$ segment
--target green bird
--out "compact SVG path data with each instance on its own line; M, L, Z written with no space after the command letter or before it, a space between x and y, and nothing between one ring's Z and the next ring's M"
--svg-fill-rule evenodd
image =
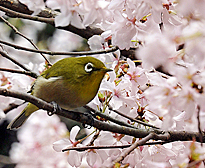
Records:
M32 88L32 95L48 102L55 102L61 107L65 109L70 110L83 106L90 102L95 96L97 93L103 78L107 71L113 71L105 67L104 63L97 59L93 57L70 57L61 60L57 62L52 66L41 74L36 80ZM16 129L20 127L28 118L31 114L39 109L39 108L31 103L29 103L22 112L8 125L7 129Z

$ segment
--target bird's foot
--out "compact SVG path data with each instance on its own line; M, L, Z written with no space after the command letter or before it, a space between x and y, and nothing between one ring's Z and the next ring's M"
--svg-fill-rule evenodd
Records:
M84 128L86 128L90 129L94 124L94 118L92 114L88 112L83 112L82 115L84 115L89 118L90 123L88 124L90 125L84 124L82 124Z
M49 103L52 104L54 106L54 110L51 112L52 111L47 111L47 113L50 117L51 116L57 112L57 111L61 111L61 107L55 102L53 101Z

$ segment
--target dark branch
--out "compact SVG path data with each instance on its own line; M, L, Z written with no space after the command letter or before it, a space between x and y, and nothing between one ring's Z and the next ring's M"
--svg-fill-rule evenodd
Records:
M83 106L90 111L92 111L94 114L103 118L106 120L108 120L119 125L128 127L133 128L138 128L134 126L119 120L113 118L108 115L105 114L100 112L101 111L98 111L86 105L87 106Z
M15 64L17 65L26 71L31 71L19 62L13 58L12 58L5 52L1 50L0 51L0 55L6 58L11 61Z
M154 140L161 140L169 142L178 141L190 141L194 140L198 142L202 142L200 140L201 134L197 132L174 131L164 131L153 129L139 129L131 128L124 126L120 126L100 121L96 119L91 119L91 116L87 115L83 113L65 110L64 109L60 110L56 110L53 105L33 96L15 91L11 91L7 89L0 88L0 95L2 95L21 99L27 101L28 101L37 106L38 108L53 112L54 111L56 111L55 114L80 122L84 124L90 125L95 127L100 130L108 131L116 133L128 135L133 136L137 138L143 138L152 133L158 134L159 135L154 137ZM203 144L205 141L205 133L203 132L202 131L203 140L202 138ZM164 138L164 134L168 138L166 139ZM166 135L167 134L169 134L169 136Z
M34 73L29 71L25 71L13 69L4 68L0 68L0 71L2 71L14 73L24 74L32 77L33 78L37 78L38 76L38 75Z
M113 168L115 164L120 162L127 156L135 149L139 146L143 145L148 141L151 139L152 139L156 136L155 135L154 133L150 133L150 134L138 141L137 141L130 146L130 147L121 153L119 157L115 160L113 162Z
M30 39L19 31L18 30L17 28L5 19L2 17L0 17L15 33L19 35L25 39L29 42L32 44L30 45L33 45L36 50L40 50L38 48L32 40L33 39ZM49 65L51 65L51 64L47 58L46 59L46 55L45 57L42 53L40 53L44 59L48 62Z
M7 106L9 107L7 107L2 111L6 114L12 110L20 106L20 105L13 103L12 103Z
M122 148L127 148L131 146L131 144L127 144L129 145L115 145L117 146L113 145L99 146L91 146L93 145L87 146L87 145L83 147L69 147L65 149L62 150L62 152L69 151L69 150L84 151L90 149L114 149L119 148L117 149ZM139 143L138 141L138 146L153 145L162 145L166 143L170 143L168 142L159 141L155 141L153 142L147 142L143 144L144 143Z
M21 13L16 11L11 7L13 6L8 6L6 7L0 6L0 10L6 13L6 15L11 16L9 17L14 17L26 19L36 21L47 23L52 25L55 26L54 20L53 16L54 18L56 15L56 14L54 15L50 18L44 16L43 18L40 14L40 16L31 16L30 13L32 12L27 9L29 8L25 8L25 11ZM87 27L84 29L80 29L75 27L71 25L69 25L65 27L58 27L59 29L63 29L79 35L80 36L86 39L88 39L94 35L99 35L103 33L103 30L102 30L98 28L93 28ZM47 9L43 12L46 13L46 11L50 11L52 11ZM49 15L53 14L50 12Z
M134 118L128 116L123 113L120 112L116 110L112 109L113 108L109 105L108 107L110 108L108 109L118 114L119 115L120 115L130 120L130 121L138 123L143 125L146 126L157 129L159 129L159 128L150 124L144 122L140 120L138 120Z
M74 52L56 52L41 50L32 49L25 47L24 47L14 44L0 40L0 44L1 43L14 48L17 49L31 52L38 53L42 53L52 55L87 55L102 54L113 52L119 49L117 48L119 47L114 47L103 50L91 51Z
M55 26L54 20L55 16L61 14L58 12L54 11L50 9L45 9L40 12L38 16L32 16L30 15L34 12L32 11L30 11L25 5L21 4L16 0L13 1L9 0L0 0L0 10L5 12L7 16L12 17L14 17L26 19L47 23L52 25ZM57 27L57 28L69 31L82 37L86 39L88 39L94 35L101 35L104 31L99 28L91 27L89 27L89 26L84 29L80 29L75 27L71 25L69 25L65 27ZM129 50L121 50L121 54L126 57L128 58L135 59L135 52L136 48L132 48Z
M111 145L107 146L109 145L105 146L91 146L77 147L70 147L62 150L62 152L69 151L69 150L84 151L90 149L114 149L119 148L117 149L122 148L126 148L132 146L129 144L127 145L119 145L113 146L115 145Z

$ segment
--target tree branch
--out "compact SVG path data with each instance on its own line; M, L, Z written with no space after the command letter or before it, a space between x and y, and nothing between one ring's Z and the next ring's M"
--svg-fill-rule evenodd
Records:
M150 133L150 134L138 141L137 141L131 145L128 149L124 150L121 154L117 159L113 161L113 167L115 167L114 165L117 163L122 162L120 161L125 160L123 159L127 156L135 149L139 146L143 145L148 141L151 139L153 139L155 135L154 133Z
M29 76L33 78L37 78L38 76L38 75L34 73L29 71L25 71L13 69L4 68L0 68L0 71L2 71L14 73L24 74Z
M13 58L12 58L5 52L1 50L0 51L1 56L2 56L13 62L13 63L17 65L26 71L31 71L19 62Z
M67 148L62 150L62 152L65 152L70 150L83 151L90 149L114 149L119 148L117 149L122 148L127 148L131 146L130 144L126 145L112 145L98 146L91 146L77 147L69 147Z
M153 139L157 139L164 140L169 139L169 134L167 133L160 135L158 135L154 133L150 133L150 134L143 138L138 141L134 142L129 148L122 152L120 156L113 162L113 165L115 165L115 164L120 162L134 150L139 146L145 145L149 140Z
M7 16L12 17L14 17L26 19L36 21L47 23L52 25L55 26L54 19L56 16L60 14L60 13L47 8L41 11L38 15L39 16L32 16L30 15L34 12L28 9L27 6L24 5L20 3L16 0L13 1L9 0L0 0L0 10L5 12ZM94 35L101 35L104 31L99 28L89 27L89 26L84 29L80 29L75 27L71 25L69 25L65 27L57 27L57 28L69 31L82 37L86 39L88 39ZM135 59L135 52L136 48L132 48L128 50L121 50L121 54L126 57L133 59L131 60Z
M90 111L91 111L96 115L101 117L106 120L108 120L119 125L128 127L133 128L138 128L134 126L119 120L113 118L108 115L105 114L90 107L86 105L86 106L83 107L87 109Z
M114 47L102 50L90 51L74 52L56 52L50 51L40 50L32 49L25 47L24 47L14 44L0 40L0 44L1 43L14 48L17 49L31 52L38 53L42 53L52 55L87 55L102 54L113 52L118 50L119 48L115 46Z
M141 129L131 128L124 126L119 126L115 124L111 124L109 123L103 122L91 117L90 115L86 113L70 111L62 109L62 110L58 109L56 110L53 105L33 96L28 94L22 93L15 91L11 91L7 89L0 88L0 95L2 95L21 99L27 101L28 101L37 106L38 108L53 112L55 111L55 114L66 117L67 118L95 127L100 130L108 131L121 134L129 135L138 138L143 138L150 134L150 133L154 133L162 135L166 135L168 134L170 135L165 137L167 137L166 141L168 142L179 141L190 141L194 140L198 142L202 142L200 140L201 134L197 132L174 131L163 131L155 129ZM159 136L155 136L153 140L158 140L163 139L165 142L165 139ZM202 138L203 144L205 141L205 134L203 131L202 133Z
M123 116L123 117L128 119L133 122L135 122L139 124L143 124L142 125L157 129L159 129L159 128L150 124L144 122L140 120L138 120L134 118L130 117L126 115L125 114L113 109L109 104L108 106L109 110L110 110L118 114L119 115Z
M65 149L62 150L62 152L65 152L70 150L83 151L91 149L110 149L123 148L127 148L131 146L131 144L127 144L129 145L108 145L102 146L104 145L100 146L93 146L89 145L88 147L88 145L81 147L69 147ZM138 144L139 146L152 145L162 145L166 143L170 143L168 142L159 141L157 142L158 141L151 142L147 142L143 144L143 143L140 144L138 140Z
M6 114L12 110L20 106L21 105L23 104L19 104L11 103L8 105L9 106L4 109L3 110L4 113Z
M54 19L53 17L57 16L55 15L50 18L37 16L31 16L29 13L32 11L26 10L29 8L25 9L24 13L17 12L12 9L12 6L7 6L7 8L0 6L0 10L6 13L6 15L11 16L9 17L14 17L26 19L36 21L47 23L52 25L55 26ZM80 36L86 39L88 39L94 35L99 35L103 33L103 30L102 30L98 28L93 28L87 27L84 29L80 29L75 27L71 25L69 25L65 27L58 27L59 29L63 29L79 35ZM49 11L47 8L46 11ZM50 12L49 14L51 14ZM28 14L25 14L26 13Z
M29 42L30 42L31 46L32 44L33 46L36 50L40 50L38 48L32 40L33 39L30 39L19 31L18 30L18 29L5 19L2 17L0 17L0 19L2 19L14 32L24 38ZM45 60L49 65L51 65L50 61L46 58L47 57L42 54L44 53L40 53Z

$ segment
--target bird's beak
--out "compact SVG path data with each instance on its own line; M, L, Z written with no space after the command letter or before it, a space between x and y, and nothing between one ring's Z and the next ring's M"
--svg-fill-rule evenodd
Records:
M107 72L113 71L114 70L104 67L100 70Z

